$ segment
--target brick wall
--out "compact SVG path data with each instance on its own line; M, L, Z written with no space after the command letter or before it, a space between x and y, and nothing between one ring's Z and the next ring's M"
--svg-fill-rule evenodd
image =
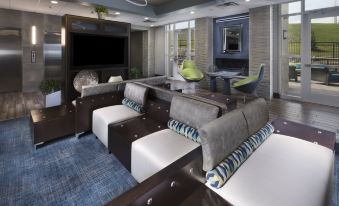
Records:
M264 79L259 86L257 90L258 96L266 98L270 98L271 94L270 89L271 91L270 80L270 6L261 7L250 9L250 23L249 28L250 32L249 34L250 38L249 45L250 49L249 56L249 73L252 75L257 74L259 70L260 64L266 64L264 75Z
M195 49L196 47L195 56L195 61L198 68L204 71L208 71L208 70L213 64L213 19L211 18L198 18L200 19L196 19L195 26ZM206 90L209 86L209 81L208 77L199 83L199 87L202 88L206 88Z

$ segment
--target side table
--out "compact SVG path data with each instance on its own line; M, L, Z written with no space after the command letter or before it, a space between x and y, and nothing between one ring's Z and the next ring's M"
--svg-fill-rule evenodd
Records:
M33 130L33 143L35 147L48 141L56 139L70 134L74 134L75 130L75 109L72 104L63 105L35 110L31 110L31 119Z

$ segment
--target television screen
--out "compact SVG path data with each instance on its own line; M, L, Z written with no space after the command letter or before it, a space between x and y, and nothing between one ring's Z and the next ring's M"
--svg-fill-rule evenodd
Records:
M127 37L121 37L103 36L83 34L73 34L71 42L72 42L72 52L71 59L72 65L76 67L81 66L127 66Z

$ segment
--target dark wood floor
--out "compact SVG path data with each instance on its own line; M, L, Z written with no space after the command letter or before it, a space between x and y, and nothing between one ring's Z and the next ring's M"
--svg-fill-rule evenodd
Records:
M29 115L30 110L35 109L43 108L44 106L43 95L40 93L36 92L34 93L0 93L0 121L6 120L9 119L17 118Z
M305 103L290 101L279 99L274 99L268 102L270 109L270 119L272 120L278 117L281 117L293 121L328 130L334 132L339 133L339 108L332 107L309 103ZM44 104L43 101L43 95L40 93L8 93L6 94L0 94L0 121L8 119L11 119L29 115L29 110L35 109L42 108ZM241 97L239 97L239 104L241 107Z

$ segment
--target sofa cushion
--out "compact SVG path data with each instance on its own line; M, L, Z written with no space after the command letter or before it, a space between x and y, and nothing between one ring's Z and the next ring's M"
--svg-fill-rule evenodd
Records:
M132 175L139 183L142 182L149 177L158 172L169 165L185 155L199 146L199 144L190 140L175 132L169 129L165 129L151 134L137 140L132 143L131 170Z
M124 96L130 100L131 100L143 106L145 105L147 96L148 88L147 88L143 86L132 83L127 83L125 87L124 94Z
M142 106L139 104L127 98L124 98L122 102L122 104L130 108L139 113L143 113L145 112L143 106Z
M248 140L250 141L254 148L255 149L257 149L270 135L274 132L274 128L272 124L270 123L268 123L256 133L255 134L250 136Z
M108 147L108 126L109 124L121 122L130 119L140 116L141 114L123 105L113 105L115 106L111 106L98 109L93 111L92 127L92 131L105 146Z
M272 124L268 123L255 134L250 137L244 142L234 151L215 168L211 170L206 173L206 179L209 185L215 188L219 188L223 186L236 170L240 167L242 163L246 161L249 156L274 132L274 128Z
M200 129L198 131L200 135L202 141L203 161L203 169L206 171L212 170L216 166L232 152L243 142L249 137L246 121L243 114L240 110L235 110L205 125Z
M197 130L197 129L191 127L185 124L175 120L172 119L168 121L168 128L178 133L200 144L201 143L201 139Z
M249 135L255 134L258 130L264 126L269 120L269 116L268 107L264 99L260 98L253 101L245 105L242 109L242 111L244 114L247 124Z
M208 171L206 174L206 180L210 186L215 187L213 188L218 188L222 187L231 176L252 153L254 150L253 145L248 141L246 141L243 143L225 159L217 166L212 170Z
M294 205L299 206L303 205L312 206L317 206L330 205L328 201L331 193L334 161L334 153L329 149L319 145L292 137L276 134L272 134L248 159L233 175L221 189L212 188L208 183L206 185L233 205L253 206L279 206Z
M195 100L194 100L179 96L174 96L171 103L170 113L170 117L189 126L197 129L213 120L217 118L219 113L219 108L213 105L212 105Z

